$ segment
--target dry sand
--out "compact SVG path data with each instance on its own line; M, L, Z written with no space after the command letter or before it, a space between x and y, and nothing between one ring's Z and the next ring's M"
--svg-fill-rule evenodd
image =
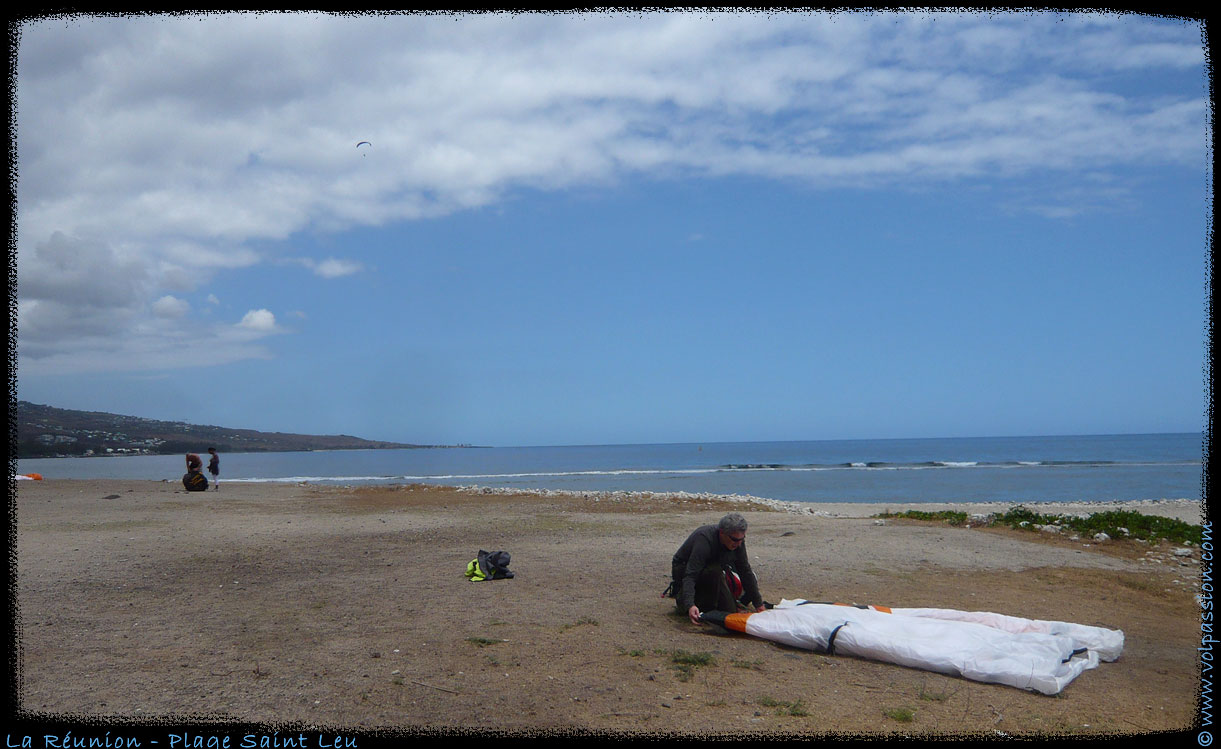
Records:
M362 747L388 732L511 731L534 735L564 732L780 736L790 734L974 736L1136 734L1190 729L1197 717L1200 556L1123 540L1102 544L1032 533L868 518L879 506L820 506L835 518L708 498L637 495L509 495L420 486L360 488L224 483L218 491L192 495L170 482L49 480L16 484L18 715L67 720L83 736L91 719L112 718L173 726L201 720L263 725L285 737L310 727L359 736ZM993 611L1030 618L1064 620L1124 630L1126 643L1122 659L1085 673L1055 697L881 663L801 651L687 622L659 595L668 582L669 558L688 532L733 508L751 522L747 545L766 600L788 598ZM462 571L480 549L510 551L515 579L469 583ZM1201 519L1193 503L1155 503L1137 510ZM711 655L713 662L683 672L670 659L676 651Z

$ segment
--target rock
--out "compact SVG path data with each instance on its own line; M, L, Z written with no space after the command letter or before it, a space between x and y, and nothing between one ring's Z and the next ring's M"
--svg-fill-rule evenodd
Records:
M1179 557L1186 557L1191 556L1192 552L1190 549L1185 548L1173 549L1173 555Z
M1101 543L1110 540L1110 536L1104 532L1099 532L1093 536L1094 541Z
M1044 525L1039 529L1043 532L1058 534L1061 532L1061 528L1059 526L1048 524L1050 525Z

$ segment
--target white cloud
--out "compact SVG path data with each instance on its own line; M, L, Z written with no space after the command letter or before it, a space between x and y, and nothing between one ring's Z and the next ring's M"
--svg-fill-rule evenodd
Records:
M180 318L186 315L190 309L189 303L184 300L169 295L165 295L153 303L153 311L156 316L163 318Z
M329 258L320 263L314 268L314 272L318 275L324 278L335 278L350 275L359 272L363 267L360 263L351 261Z
M260 333L266 333L273 332L277 329L275 317L273 313L266 309L249 310L237 325L239 328Z
M363 264L357 261L345 259L328 258L322 261L316 261L310 258L294 258L289 260L309 269L316 275L322 278L329 279L342 277L358 273L364 269Z
M19 38L16 87L19 330L22 356L67 362L86 338L119 346L175 347L180 330L167 326L181 297L221 272L238 273L267 260L256 247L294 235L434 216L492 203L515 187L550 189L612 182L624 175L794 178L816 187L902 185L967 178L1204 162L1206 144L1205 72L1199 25L1133 15L922 13L708 13L337 16L302 13L50 18L25 22ZM356 258L299 261L324 280L350 275L365 267ZM236 325L247 334L275 329L269 311ZM1119 85L1121 78L1153 74L1157 85ZM1163 73L1190 84L1166 88ZM266 355L253 347L232 355Z
M833 180L846 174L895 179L911 174L955 176L1001 162L1013 170L1060 164L1048 120L1029 108L1032 96L1057 115L1054 125L1088 137L1140 117L1167 117L1170 127L1157 142L1159 158L1185 160L1199 155L1203 97L1127 100L1093 87L1091 71L1063 67L1064 47L1079 50L1078 64L1123 66L1130 49L1150 66L1203 68L1202 47L1185 28L1168 40L1167 24L1073 25L1077 36L1065 37L1050 18L937 14L935 26L921 16L866 16L678 14L563 16L327 17L304 14L236 15L181 18L81 19L69 34L60 20L24 26L18 81L22 205L21 224L36 237L55 229L102 235L119 226L127 236L277 240L316 221L338 226L389 221L486 203L515 183L552 187L613 177L619 170L657 167ZM965 142L976 156L913 161L889 158L909 147L958 153ZM1124 148L1088 157L1096 164L1134 159ZM1073 85L1043 86L1048 70L1081 80ZM87 30L99 37L80 48L58 42ZM964 114L955 140L945 140L937 130ZM23 50L54 45L65 59ZM1013 133L1036 147L1014 150ZM813 131L824 145L814 150L804 138ZM759 118L784 113L782 127ZM372 140L376 147L356 151L356 140Z

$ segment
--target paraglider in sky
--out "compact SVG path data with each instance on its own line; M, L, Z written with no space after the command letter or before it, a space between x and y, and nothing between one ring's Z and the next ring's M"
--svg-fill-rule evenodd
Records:
M371 143L367 141L361 141L356 144L357 149L358 148L362 145L369 145L371 148Z

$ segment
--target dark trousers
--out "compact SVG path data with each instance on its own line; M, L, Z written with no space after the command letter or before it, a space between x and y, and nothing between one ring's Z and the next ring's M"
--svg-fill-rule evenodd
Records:
M694 603L701 612L712 611L735 612L738 608L726 581L724 570L719 566L709 566L704 569L696 579ZM681 614L686 615L687 611L681 608L679 600L682 582L675 580L675 591L676 607Z

